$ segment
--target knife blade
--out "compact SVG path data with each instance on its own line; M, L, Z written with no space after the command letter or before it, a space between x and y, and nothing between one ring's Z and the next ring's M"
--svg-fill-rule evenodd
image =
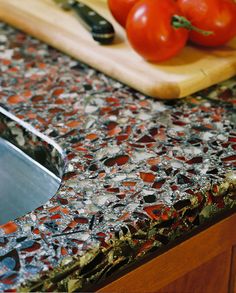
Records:
M72 10L76 12L76 13L82 21L82 22L86 28L90 31L93 38L96 41L103 45L107 45L112 43L114 39L115 35L115 31L113 25L96 11L89 6L79 1L75 0L55 0L53 1L60 5L62 9L67 10Z

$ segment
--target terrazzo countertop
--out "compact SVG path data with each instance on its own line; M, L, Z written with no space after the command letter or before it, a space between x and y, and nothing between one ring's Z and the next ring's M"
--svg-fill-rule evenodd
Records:
M120 270L188 233L226 211L234 211L236 204L236 110L236 77L182 100L160 101L149 98L121 84L30 37L0 23L0 136L6 138L63 179L56 195L44 205L16 220L0 226L0 290L43 291L80 291L92 284L97 284Z

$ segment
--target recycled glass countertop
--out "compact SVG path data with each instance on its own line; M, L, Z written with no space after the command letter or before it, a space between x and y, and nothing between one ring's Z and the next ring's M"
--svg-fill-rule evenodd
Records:
M22 150L57 176L62 177L60 188L50 200L30 213L0 226L0 290L53 291L82 291L109 278L117 272L200 227L206 223L213 223L216 217L228 211L235 211L236 201L236 77L181 100L160 101L150 98L57 51L43 43L1 23L0 28L0 136ZM1 173L5 167L1 165Z

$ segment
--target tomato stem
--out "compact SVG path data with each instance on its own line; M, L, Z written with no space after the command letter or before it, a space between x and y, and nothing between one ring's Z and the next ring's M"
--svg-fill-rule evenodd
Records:
M172 21L172 26L175 28L184 28L188 30L192 30L197 32L205 36L207 36L213 34L213 32L211 31L206 31L198 28L192 25L190 21L186 18L184 16L174 15L173 14Z

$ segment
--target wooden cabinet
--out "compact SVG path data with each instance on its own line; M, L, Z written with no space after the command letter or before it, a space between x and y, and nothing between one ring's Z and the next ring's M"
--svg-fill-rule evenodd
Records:
M229 282L229 293L235 293L236 291L236 245L234 245L232 249L231 264L231 272ZM236 228L233 229L236 230ZM236 231L234 232L235 234L236 232Z
M194 293L209 293L215 292L223 293L225 292L236 293L236 213L221 221L192 237L153 259L149 261L128 273L98 290L98 292L123 292L127 293L142 292L175 293Z
M212 292L227 293L228 291L228 282L230 274L231 256L231 251L229 250L222 253L184 275L184 276L171 283L158 291L158 293L175 292L195 292L214 293Z

